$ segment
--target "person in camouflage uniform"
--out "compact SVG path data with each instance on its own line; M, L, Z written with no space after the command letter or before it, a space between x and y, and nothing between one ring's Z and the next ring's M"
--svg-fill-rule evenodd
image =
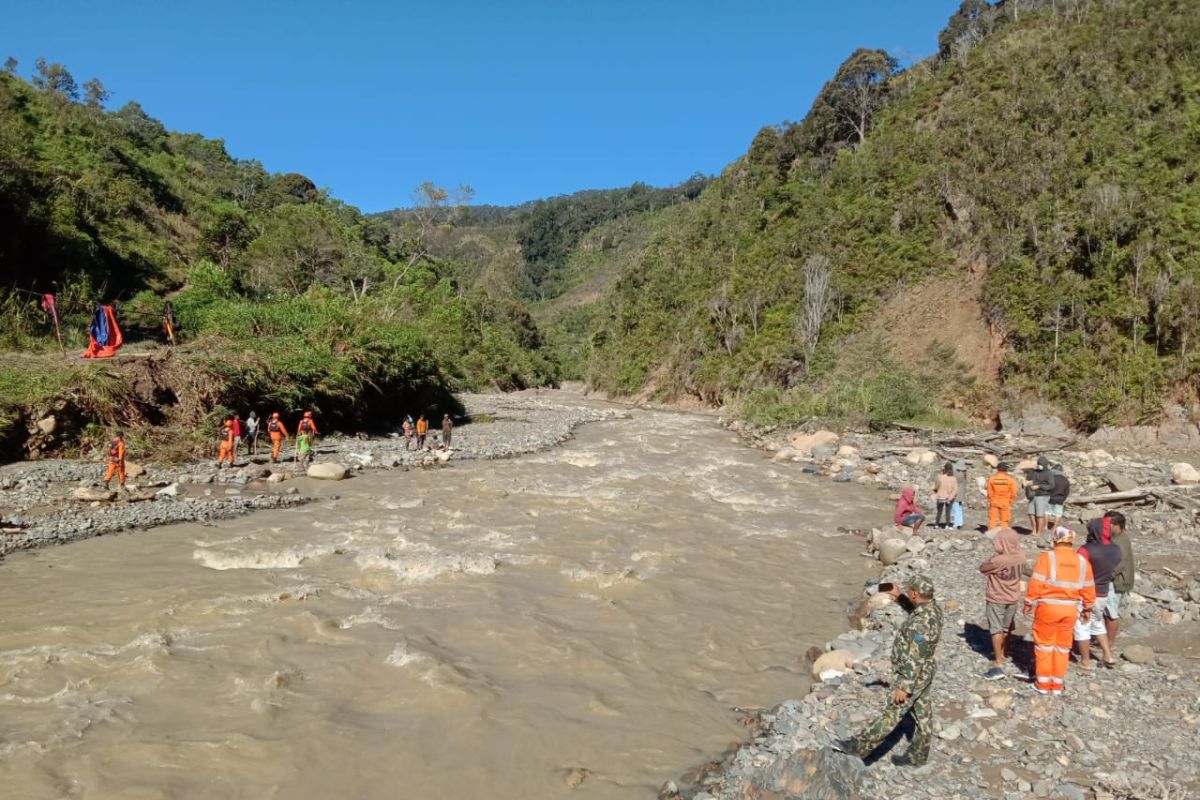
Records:
M934 585L928 577L919 574L907 583L907 595L915 607L897 631L893 642L892 663L895 675L892 692L881 716L870 726L854 737L836 742L833 748L847 754L863 757L870 755L888 736L909 712L913 715L916 727L908 753L892 757L893 763L902 766L921 766L928 760L932 736L933 713L931 693L935 669L934 655L943 624L943 611L934 599ZM900 598L900 589L898 585L892 588L893 597Z

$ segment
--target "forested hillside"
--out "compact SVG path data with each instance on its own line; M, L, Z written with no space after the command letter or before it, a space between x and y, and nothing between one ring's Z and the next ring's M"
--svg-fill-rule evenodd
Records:
M300 174L270 174L257 162L231 158L220 140L169 131L132 101L116 111L105 110L108 93L98 81L87 81L82 92L65 66L39 61L27 83L11 59L0 80L0 346L13 353L0 368L0 439L17 436L39 405L67 403L81 421L116 421L150 430L171 419L189 431L206 429L216 415L247 404L291 410L309 406L349 427L378 422L458 389L512 388L553 383L558 375L543 350L539 332L518 298L492 295L457 282L458 266L429 252L421 241L337 201ZM73 365L59 356L50 318L38 308L38 292L56 293L70 349L83 349L87 321L95 304L116 302L131 339L156 339L166 299L172 300L182 328L182 344L160 361L157 396L144 396L145 376L109 365Z
M802 123L763 128L749 148L625 269L595 331L589 377L604 390L735 403L760 419L797 420L814 413L877 422L935 415L947 407L976 418L989 418L999 406L1038 397L1052 399L1080 427L1154 416L1170 393L1195 398L1200 323L1200 166L1200 15L1188 0L1008 0L998 6L967 0L940 37L941 53L902 71L883 51L860 50L845 61Z

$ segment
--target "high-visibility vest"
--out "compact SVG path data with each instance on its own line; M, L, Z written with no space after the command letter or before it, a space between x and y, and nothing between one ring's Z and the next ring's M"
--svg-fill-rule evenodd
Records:
M1039 556L1029 583L1026 599L1035 605L1042 603L1054 605L1091 606L1097 601L1091 564L1075 551L1064 552L1062 558L1057 548Z

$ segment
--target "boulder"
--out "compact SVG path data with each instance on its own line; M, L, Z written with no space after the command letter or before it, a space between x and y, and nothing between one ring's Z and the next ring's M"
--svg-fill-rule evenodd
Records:
M1122 654L1123 658L1133 664L1146 664L1151 662L1154 658L1154 651L1149 647L1144 645L1134 644L1126 647Z
M913 448L905 457L905 461L911 465L920 466L931 466L937 459L937 454L930 450L923 448Z
M179 492L179 483L173 483L161 489L156 492L156 496L161 497L176 497Z
M1018 416L1006 410L1000 413L1001 430L1027 435L1069 439L1073 437L1073 433L1066 425L1051 405L1041 402L1036 402L1024 408Z
M837 442L840 437L835 433L823 430L812 433L796 432L789 437L789 443L792 448L804 454L810 454L814 447L829 446Z
M1020 472L1037 469L1037 458L1027 458L1018 462L1012 470L1010 470L1010 473L1014 471Z
M1137 482L1127 476L1116 473L1108 473L1103 477L1106 482L1114 492L1129 491L1139 488Z
M895 564L905 555L909 552L907 548L907 540L899 538L887 539L879 545L879 560L885 566L889 566Z
M344 480L349 474L350 470L346 465L334 462L326 462L309 465L306 474L309 478L324 480L332 480L337 481Z
M125 469L127 478L136 478L145 475L146 471L144 467L137 463L126 461Z
M1173 483L1180 485L1194 485L1200 482L1200 472L1190 464L1185 462L1178 462L1171 465Z
M916 536L908 540L905 544L907 551L913 554L918 554L924 549L926 545L924 541Z
M36 423L37 428L40 433L46 435L52 435L57 429L57 418L53 415L48 415L48 416L40 420Z
M850 670L855 660L854 654L848 650L838 649L823 654L813 661L811 671L814 679L819 679L822 672L833 671L844 672Z
M774 759L760 769L739 773L731 779L722 796L745 798L785 797L792 800L863 800L868 797L865 786L868 781L867 768L860 758L848 756L826 748L821 750L799 749L784 758ZM872 791L871 797L878 796Z
M117 495L115 491L105 488L81 487L73 490L72 497L77 500L89 502L109 502L116 499Z
M266 483L276 484L281 483L286 480L286 476L282 473L271 473L266 479Z
M892 604L894 600L890 594L886 592L877 592L868 598L865 605L868 610L876 610Z
M772 457L772 461L776 463L782 463L801 460L806 455L798 450L789 448L785 448L776 452Z
M999 460L997 456L989 453L984 455L983 459L987 466L994 469L998 466Z
M1088 441L1096 444L1117 445L1128 447L1144 447L1154 445L1158 439L1158 429L1153 426L1140 426L1118 427L1106 426L1102 427L1088 437Z
M836 451L836 456L841 459L857 459L859 456L859 450L853 446L847 445L843 445Z

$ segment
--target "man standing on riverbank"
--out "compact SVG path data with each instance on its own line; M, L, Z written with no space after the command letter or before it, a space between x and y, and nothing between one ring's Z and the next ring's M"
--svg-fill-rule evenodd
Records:
M235 444L236 438L233 417L228 417L223 424L219 434L219 449L217 467L219 469L223 468L225 461L228 460L230 468L234 467L235 453Z
M931 579L920 574L908 581L906 595L914 608L895 634L891 658L894 673L893 688L883 712L875 722L855 737L835 742L834 749L847 754L865 758L881 745L906 714L912 714L916 727L907 753L892 756L892 762L899 766L921 766L928 760L933 732L933 713L931 689L936 669L934 655L943 624L943 611L934 599L934 586ZM896 584L891 591L893 598L900 599L900 588Z
M1009 468L1007 464L1001 463L996 466L997 472L991 476L986 485L988 502L988 528L1007 527L1011 525L1012 506L1018 496L1019 488L1017 482L1009 473Z
M444 414L442 422L442 444L445 449L449 449L451 445L453 428L454 426L449 414Z
M429 423L425 414L421 414L418 419L416 425L416 446L418 451L423 451L425 448L426 437L428 432Z
M118 479L120 488L124 490L126 482L126 472L125 463L126 447L122 431L118 430L115 434L108 454L108 465L104 480L106 487L115 475Z

